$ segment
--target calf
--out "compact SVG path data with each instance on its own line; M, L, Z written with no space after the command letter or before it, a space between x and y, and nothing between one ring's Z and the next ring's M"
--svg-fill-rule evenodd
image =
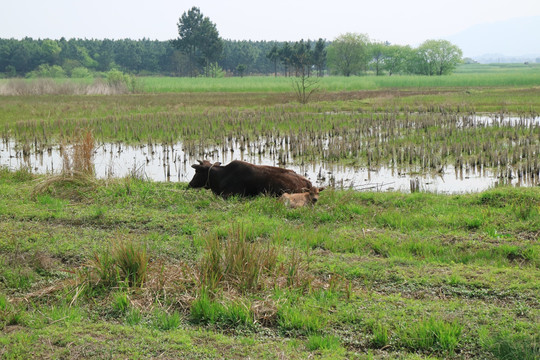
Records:
M307 192L293 194L285 193L281 196L280 201L284 203L287 206L291 208L297 208L305 206L313 206L317 202L319 197L319 193L324 190L324 187L319 188L315 187L311 187Z

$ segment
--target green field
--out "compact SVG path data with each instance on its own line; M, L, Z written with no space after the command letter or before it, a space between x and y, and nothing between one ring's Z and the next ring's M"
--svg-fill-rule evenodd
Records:
M425 194L371 193L326 190L315 208L290 210L271 197L223 200L207 191L187 190L183 184L155 183L131 179L106 181L35 178L24 171L13 173L2 171L0 175L0 268L1 290L0 301L1 353L4 358L120 358L148 358L162 355L168 358L305 358L309 356L329 358L444 358L533 359L539 356L540 249L537 236L540 230L540 189L500 189L473 195L452 196ZM118 252L125 258L149 258L142 283L116 259ZM122 247L134 250L121 252Z
M479 64L464 64L457 67L455 74L442 76L426 76L408 75L376 76L372 75L347 77L339 76L328 76L318 79L316 86L321 92L376 90L398 88L417 88L491 87L529 87L540 86L540 64L493 64L489 65ZM240 92L286 93L292 92L294 77L255 76L214 78L194 78L152 77L137 77L137 91L149 93L173 93ZM60 84L71 83L87 85L93 81L89 79L56 79L55 82ZM13 80L5 79L0 79L0 87L6 84ZM23 81L29 83L37 81L33 79Z
M540 82L540 65L536 64L507 67L490 66L474 65L462 65L455 74L443 76L420 76L410 75L378 76L361 76L349 77L332 76L322 78L317 85L321 91L344 91L373 90L393 88L422 88L445 87L486 87L509 86L514 87L527 86L538 86ZM141 78L142 87L145 92L271 92L284 92L291 91L293 79L284 77L255 77L210 79L206 78L150 78Z
M0 357L7 359L47 358L288 359L536 359L540 357L540 188L498 187L479 194L445 195L427 193L369 192L325 190L314 208L289 209L273 197L222 199L205 190L188 189L186 184L152 182L133 175L127 178L101 180L74 172L51 175L33 175L27 167L12 172L0 167ZM463 117L484 114L533 118L540 113L540 74L537 67L514 66L503 71L499 65L470 66L449 77L323 78L320 90L307 105L298 104L286 78L185 79L141 78L145 92L136 94L0 96L0 133L3 140L17 139L15 152L48 151L46 146L81 142L80 131L89 129L98 143L106 141L146 144L185 140L186 147L219 143L233 136L269 140L288 135L291 147L299 146L298 159L319 161L326 156L342 164L399 161L406 166L430 159L427 167L449 163L493 165L505 160L508 166L538 167L539 126L456 126ZM325 138L331 139L332 146L320 145Z

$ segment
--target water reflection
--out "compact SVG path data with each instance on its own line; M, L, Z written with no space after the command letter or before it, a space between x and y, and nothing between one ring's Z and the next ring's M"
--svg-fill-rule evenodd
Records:
M96 176L102 178L133 176L147 178L156 181L171 181L188 182L195 173L191 166L198 159L207 159L213 162L218 161L226 164L236 159L258 164L287 167L305 176L319 186L330 186L360 190L372 190L381 191L396 190L408 193L413 185L424 191L443 193L456 193L479 192L495 186L502 181L517 186L538 186L538 179L520 175L508 176L508 169L503 169L504 177L499 177L497 171L478 167L464 166L460 168L446 166L437 171L426 173L414 166L406 168L390 167L367 168L317 162L313 163L295 164L286 147L277 146L270 151L232 139L225 145L199 149L195 154L186 152L180 143L172 145L146 145L130 146L120 143L108 143L97 146L94 156ZM29 145L19 146L12 140L2 142L0 149L0 166L6 166L13 170L26 166L36 173L52 173L61 171L63 160L62 153L66 150L58 146L41 149L31 149Z

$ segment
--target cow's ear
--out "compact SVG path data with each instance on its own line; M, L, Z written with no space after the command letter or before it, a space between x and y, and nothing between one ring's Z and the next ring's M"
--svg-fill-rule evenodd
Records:
M311 190L307 188L302 188L301 191L304 192L308 192Z
M320 192L326 189L324 188L326 187L319 187L318 191L319 189L319 193Z
M215 166L220 166L221 164L221 162L216 162L212 165Z
M204 167L202 166L197 164L194 164L190 166L196 170L201 169Z
M203 165L204 162L201 160L197 160L201 166L202 165Z

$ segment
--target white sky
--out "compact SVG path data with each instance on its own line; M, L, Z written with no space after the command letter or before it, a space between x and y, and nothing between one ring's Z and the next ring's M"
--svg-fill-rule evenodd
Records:
M58 39L62 37L69 38L119 39L123 38L168 40L178 37L177 22L182 13L197 5L203 14L214 22L222 38L237 40L265 40L296 41L302 38L316 39L320 37L330 40L341 34L348 32L367 33L372 40L390 41L390 43L416 46L425 40L443 38L461 31L473 25L528 16L540 15L540 0L377 0L350 1L340 0L327 1L317 0L271 0L262 2L251 0L148 0L144 1L136 0L4 0L0 8L0 38L21 38L25 37Z

